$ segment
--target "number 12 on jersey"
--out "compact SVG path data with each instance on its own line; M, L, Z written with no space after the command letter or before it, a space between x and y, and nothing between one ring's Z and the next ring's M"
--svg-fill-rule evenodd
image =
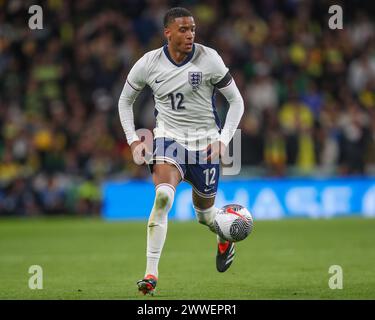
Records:
M186 109L184 108L186 107L182 105L184 97L185 96L181 93L177 93L175 96L174 93L171 93L167 95L170 98L171 102L172 110Z

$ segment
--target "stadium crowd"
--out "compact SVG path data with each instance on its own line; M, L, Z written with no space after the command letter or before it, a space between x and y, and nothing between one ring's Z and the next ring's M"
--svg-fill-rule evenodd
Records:
M0 214L68 213L93 214L100 212L101 184L105 179L150 177L147 168L134 165L119 121L117 104L128 70L146 52L164 44L162 20L165 10L174 5L185 6L193 12L197 26L196 42L215 48L231 71L244 98L246 110L240 126L242 133L242 167L255 169L254 174L273 176L326 174L335 175L373 174L375 164L375 16L357 1L343 2L344 30L330 30L328 25L330 1L264 0L203 1L131 0L112 1L84 0L77 1L51 0L39 2L43 9L43 30L28 29L28 8L34 1L0 1ZM152 94L144 89L134 108L137 128L152 128L154 123ZM217 106L220 117L224 121L227 108L223 97L217 96Z

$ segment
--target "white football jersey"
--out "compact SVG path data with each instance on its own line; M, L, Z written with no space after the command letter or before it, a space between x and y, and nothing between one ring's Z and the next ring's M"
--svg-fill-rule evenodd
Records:
M141 91L146 84L152 89L155 103L156 126L154 130L154 137L165 137L174 139L188 149L193 150L205 148L208 144L220 137L220 123L214 103L215 84L219 83L228 73L228 69L219 55L214 49L196 43L187 58L180 64L176 64L170 56L166 45L163 47L149 52L139 59L128 74L127 82L134 90Z

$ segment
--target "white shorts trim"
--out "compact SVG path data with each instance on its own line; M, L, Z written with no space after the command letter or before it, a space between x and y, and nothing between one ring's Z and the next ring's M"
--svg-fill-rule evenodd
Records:
M212 198L216 196L216 192L208 195L201 192L194 186L192 182L186 179L183 180L187 182L192 186L193 189L200 197L205 198Z

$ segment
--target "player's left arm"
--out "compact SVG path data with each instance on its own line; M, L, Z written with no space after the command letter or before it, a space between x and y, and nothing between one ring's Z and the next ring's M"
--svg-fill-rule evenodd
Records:
M211 144L207 147L207 151L211 149L211 154L207 158L207 160L212 160L219 156L223 156L227 147L229 143L233 137L235 132L238 127L239 123L244 112L244 102L239 90L234 80L228 70L228 72L225 75L215 86L224 96L227 100L229 104L229 109L226 116L225 123L218 141Z

